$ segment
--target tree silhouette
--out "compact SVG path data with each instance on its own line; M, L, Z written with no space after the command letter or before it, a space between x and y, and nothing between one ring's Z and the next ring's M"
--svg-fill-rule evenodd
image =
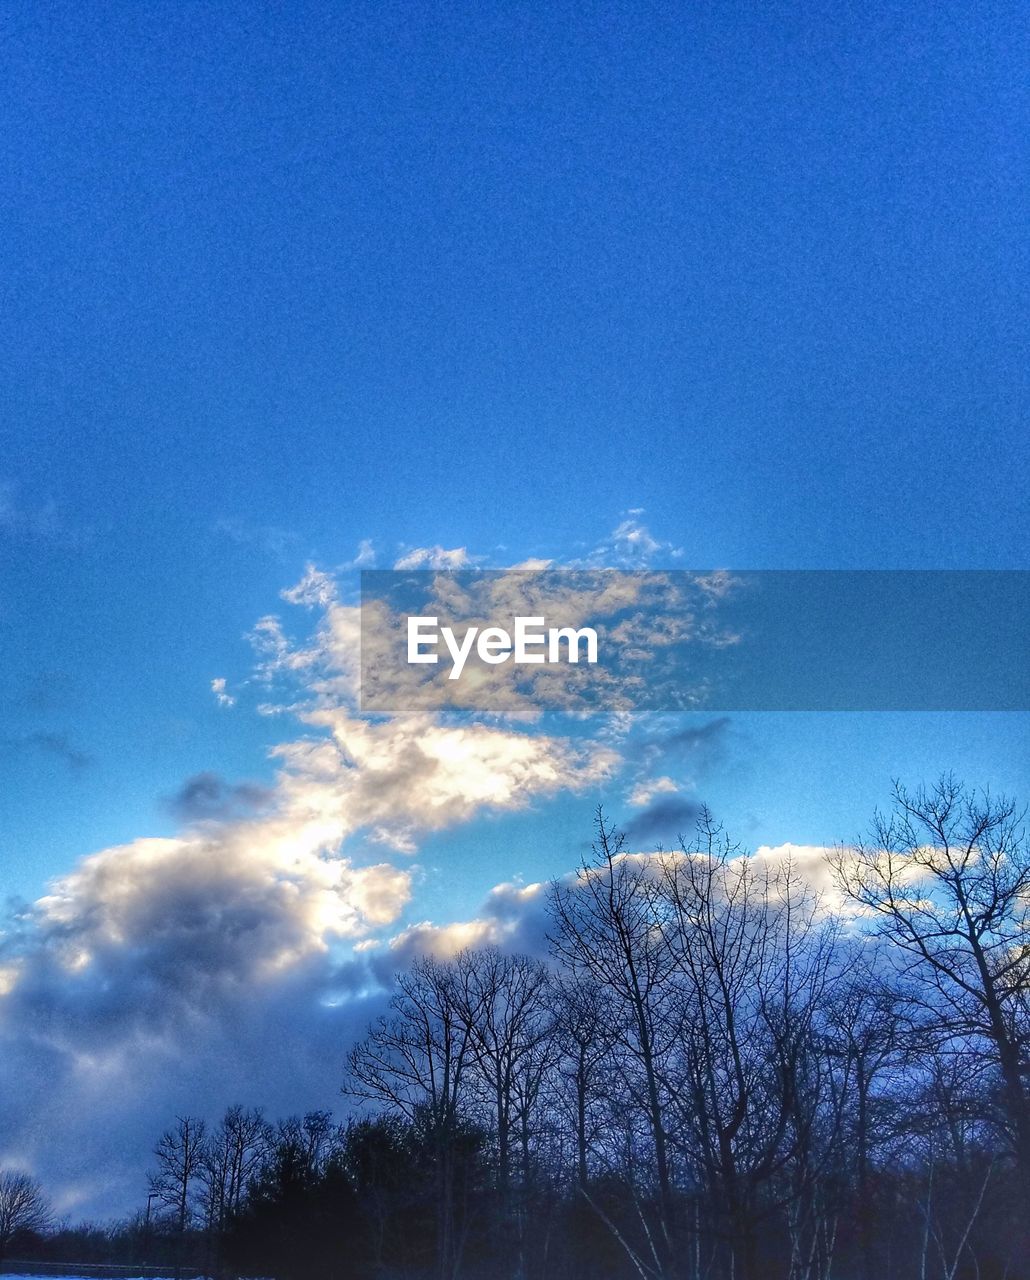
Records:
M13 1240L22 1232L43 1232L51 1225L52 1217L49 1203L38 1181L27 1173L4 1170L0 1172L0 1264L4 1261Z

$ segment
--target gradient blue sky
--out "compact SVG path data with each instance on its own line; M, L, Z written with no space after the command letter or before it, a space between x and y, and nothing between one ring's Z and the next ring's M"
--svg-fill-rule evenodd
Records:
M9 5L4 18L3 450L0 543L4 625L0 680L6 723L0 814L6 879L26 894L79 853L168 824L160 799L201 769L267 777L263 750L280 732L244 708L226 717L210 698L211 675L241 676L251 657L241 638L311 560L333 568L371 538L383 563L407 544L461 545L499 565L532 553L565 558L601 541L631 506L691 564L750 567L1022 567L1026 565L1026 296L1027 26L1017 5L677 5L519 6L293 5L275 12L234 5ZM750 731L769 786L752 781L743 809L764 810L785 838L835 834L847 816L825 796L815 808L771 804L820 727L783 722ZM907 762L880 744L910 737L914 720L838 727L850 774L918 773L939 761L928 745ZM916 740L954 742L974 774L992 774L1013 755L1011 722L918 729Z
M85 852L176 827L166 800L198 772L269 782L268 747L293 735L244 691L231 711L211 697L213 676L239 687L254 663L244 636L312 562L331 571L370 539L383 566L414 545L460 546L498 566L534 554L569 559L603 543L632 508L658 544L650 562L679 547L686 565L744 567L1026 567L1027 481L1027 20L1016 4L633 5L7 5L3 16L3 272L0 489L0 853L6 891L31 898ZM738 716L714 757L682 766L694 787L750 842L824 842L854 833L896 774L918 780L944 767L1025 795L1026 719L1020 716ZM515 815L489 816L427 838L417 915L462 912L499 878L554 874L579 850L596 790Z
M581 855L601 798L641 849L672 839L702 799L749 845L825 845L861 830L897 775L915 783L946 769L1027 799L1027 714L751 714L646 724L618 740L589 725L564 743L484 725L457 739L436 725L362 721L317 688L343 662L358 562L387 568L421 548L453 548L489 567L534 557L635 567L820 568L1027 568L1029 24L1017 3L511 4L14 4L2 12L0 271L0 863L4 895L36 904L0 924L0 1161L39 1173L63 1213L118 1213L143 1204L152 1142L178 1109L213 1115L235 1100L283 1112L337 1103L341 1060L399 965L427 938L446 948L479 937L540 946L543 893L523 885L567 872Z

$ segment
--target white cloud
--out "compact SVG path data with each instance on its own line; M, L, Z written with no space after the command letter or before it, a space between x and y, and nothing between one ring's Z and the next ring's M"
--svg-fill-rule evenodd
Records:
M445 954L483 941L544 953L546 885L500 884L471 921L405 924L417 872L407 860L427 835L470 822L480 814L518 811L561 793L594 788L617 773L623 761L611 744L529 728L512 716L563 708L560 673L543 672L484 717L429 701L403 703L391 715L363 715L359 706L361 610L335 575L308 563L300 580L281 593L291 625L270 612L252 628L256 679L267 687L267 712L289 717L292 727L272 753L279 772L271 785L235 784L208 772L196 776L178 794L202 800L177 836L139 839L91 854L48 888L0 947L0 1127L6 1134L0 1157L16 1148L79 1211L125 1208L158 1133L177 1108L219 1108L235 1100L286 1108L323 1105L336 1093L341 1056L379 998L364 995L420 949ZM491 575L468 604L473 621L516 612L559 616L565 625L583 625L595 611L634 609L654 628L637 580L622 574L577 585L550 581L548 560L529 560L522 576ZM632 511L587 566L639 564L675 551L653 537ZM459 569L475 563L466 548L434 546L404 550L396 568ZM670 777L639 781L629 800L641 809L678 787ZM209 686L219 706L232 707L237 700L221 675ZM67 1133L59 1151L48 1148L42 1115ZM374 564L375 549L365 540L347 570ZM391 619L384 617L365 636L385 635ZM462 589L443 578L440 593Z
M760 846L754 852L753 859L772 868L783 868L787 866L815 893L819 895L824 909L836 911L843 909L845 902L837 887L833 871L832 860L836 853L833 848L825 846L799 845L787 843L776 846Z
M344 567L352 569L364 569L375 565L376 555L372 539L361 539L355 558Z
M390 938L387 948L368 958L374 970L385 981L392 972L407 965L418 956L426 953L442 959L451 957L464 948L491 945L542 956L549 954L548 934L552 928L547 912L550 885L501 883L490 892L474 918L441 924L425 921L409 926ZM807 889L818 902L821 913L836 913L844 906L833 879L831 859L833 851L827 847L786 844L774 847L764 846L732 859L729 869L731 879L747 865L769 873L769 888L774 900L788 870L794 889ZM619 855L621 860L640 866L644 871L657 876L662 865L688 855L675 851L640 850ZM570 871L560 878L565 887L574 891L580 882L580 872ZM603 874L602 868L589 874Z
M492 945L542 956L547 955L547 906L549 886L541 883L525 885L506 882L494 887L487 896L477 916L467 920L441 924L425 921L412 925L390 938L387 950L372 960L374 969L385 979L390 972L404 967L418 956L427 954L444 960L465 948ZM565 878L571 883L575 877L571 875Z
M614 750L591 744L580 746L561 738L472 723L458 727L441 724L424 715L374 722L353 715L344 708L327 706L304 713L309 723L331 730L333 743L301 741L278 748L278 755L293 767L285 783L295 801L316 808L329 806L350 833L360 827L371 827L375 839L412 852L420 835L470 820L481 810L517 810L563 789L578 790L595 785L613 772L619 760Z
M646 569L661 560L680 560L684 554L683 549L656 537L640 518L644 513L643 508L634 508L629 510L609 536L601 540L583 559L583 563L598 567L632 569Z
M284 589L280 594L287 603L324 608L337 601L338 591L335 580L327 573L316 568L313 564L309 563L301 580L291 588Z
M207 825L178 837L141 839L86 857L34 904L4 948L0 1009L0 1163L14 1150L56 1195L61 1210L92 1214L126 1210L135 1202L155 1138L178 1108L213 1114L235 1100L286 1108L323 1105L338 1085L338 1053L364 1017L360 1001L328 1023L324 1002L332 990L336 948L396 922L411 895L411 872L386 862L361 866L336 851L338 828L321 812L300 810L281 792L277 812L259 819Z
M236 785L213 774L199 775L206 803L177 836L136 840L91 854L51 885L0 944L0 1158L17 1149L71 1210L94 1213L129 1207L156 1135L178 1107L211 1111L237 1100L285 1108L324 1105L336 1092L341 1055L379 997L356 994L375 987L369 964L383 976L413 947L435 937L432 926L411 926L390 948L374 947L378 934L400 927L412 895L414 870L406 860L426 834L471 821L480 813L516 811L558 793L595 786L619 767L613 748L470 718L458 725L432 709L388 717L363 717L357 707L359 613L332 576L310 564L299 582L282 593L285 603L314 613L313 632L297 641L271 613L254 626L255 676L284 696L273 709L301 727L273 750L279 771L271 786ZM490 923L452 926L436 943L518 935L532 891L504 885L491 896ZM357 944L364 986L346 985L340 957ZM210 689L222 707L235 703L224 677L215 677ZM58 1148L46 1138L56 1124L66 1136ZM179 794L197 792L197 776Z
M234 706L236 701L235 697L231 695L227 692L227 680L223 677L218 677L211 680L210 687L216 698L218 705L223 707L230 708Z
M394 568L400 570L420 569L443 570L455 570L469 567L474 563L465 547L446 549L438 544L430 547L413 548L403 553L395 562Z
M662 776L652 780L638 782L629 795L628 802L632 805L638 807L648 805L657 794L676 793L680 788L674 780L667 776Z

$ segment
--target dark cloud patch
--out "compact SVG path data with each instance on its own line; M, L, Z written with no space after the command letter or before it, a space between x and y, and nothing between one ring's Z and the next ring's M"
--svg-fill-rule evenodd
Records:
M68 767L76 770L85 768L92 763L92 757L72 745L67 736L61 733L38 731L11 738L0 740L0 751L14 756L26 752L39 752L62 760Z
M631 847L640 842L675 839L686 829L692 826L701 812L701 807L696 801L676 796L664 796L654 802L627 822L623 829L627 841Z
M266 808L272 799L272 791L252 783L230 783L215 772L202 772L188 778L174 795L166 799L166 808L180 821L188 823L239 818L256 813Z
M667 750L693 753L710 751L714 748L723 747L731 721L727 715L713 720L701 726L686 727L654 740L654 745L663 747Z
M722 716L700 725L675 726L668 729L652 733L627 745L626 753L631 756L636 753L641 763L648 769L664 768L665 762L674 761L680 767L689 770L692 776L698 777L726 762L732 724L731 717Z
M138 1204L155 1139L176 1113L192 1112L213 1120L229 1103L264 1104L272 1115L338 1103L345 1051L387 999L379 988L349 990L333 973L332 951L363 930L362 907L390 868L357 869L311 852L279 859L273 837L261 845L258 823L195 830L188 839L148 839L96 853L49 887L48 895L5 920L0 935L0 1130L4 1159L13 1153L52 1190L61 1213L92 1216L126 1212Z
M350 1106L341 1094L346 1050L385 1008L387 996L378 990L334 1005L327 1002L318 970L241 993L236 1001L208 1015L196 1007L179 1021L152 1019L131 1024L110 1024L103 1043L84 1044L67 1008L59 1008L50 1015L47 1031L25 1014L8 1034L0 1026L0 1082L5 1100L0 1107L6 1145L24 1157L58 1201L59 1210L75 1218L125 1213L146 1202L146 1171L152 1167L154 1141L177 1114L197 1114L213 1124L231 1103L263 1107L270 1118L325 1107L344 1117ZM90 1058L89 1082L83 1085L83 1054Z
M64 671L45 668L26 678L16 680L8 676L0 693L0 711L13 717L21 717L27 714L36 717L67 711L77 699L78 691L72 678Z
M536 892L525 890L516 885L505 884L493 889L487 899L484 911L495 919L503 930L506 944L510 950L545 958L550 954L549 937L554 927L549 912L550 891L546 889ZM574 882L575 872L569 878Z

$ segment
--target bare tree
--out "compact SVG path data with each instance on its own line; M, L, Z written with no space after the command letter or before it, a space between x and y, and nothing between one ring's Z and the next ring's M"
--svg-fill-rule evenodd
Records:
M652 1145L657 1211L656 1230L652 1232L640 1216L648 1242L649 1263L634 1253L632 1261L640 1274L674 1275L676 1253L675 1204L660 1060L669 1040L669 980L674 968L667 948L655 926L657 884L653 866L626 853L624 835L607 822L601 808L596 815L592 862L582 864L574 884L554 883L549 906L554 924L551 942L554 955L574 979L600 984L609 998L613 1024L619 1028L621 1052L617 1060L632 1071L625 1076L626 1086L635 1094L639 1080L639 1103L647 1119Z
M580 1190L586 1189L589 1181L591 1152L600 1135L602 1124L597 1114L601 1100L608 1092L603 1086L606 1065L616 1038L611 1022L605 990L592 981L561 978L555 985L557 1003L556 1046L558 1054L555 1087L552 1092L559 1108L568 1111L574 1138L576 1177Z
M158 1163L157 1170L149 1177L151 1191L173 1215L177 1239L177 1269L181 1262L185 1233L193 1212L193 1197L197 1180L202 1171L205 1151L205 1137L206 1127L204 1121L190 1116L176 1118L175 1127L166 1131L159 1140L154 1151Z
M29 1174L12 1171L0 1171L0 1264L4 1260L12 1240L21 1231L41 1232L47 1230L53 1221L49 1203L38 1181Z
M259 1168L269 1142L271 1128L258 1108L248 1109L236 1105L227 1109L221 1121L209 1140L203 1157L203 1175L217 1205L223 1225L226 1217L238 1212L244 1194Z
M540 1044L549 1036L553 1023L550 1013L550 976L546 966L526 955L505 955L494 946L460 953L455 962L458 979L456 990L459 1012L468 1031L474 1075L483 1086L493 1116L497 1143L497 1180L502 1200L507 1194L511 1179L512 1130L516 1120L516 1085Z
M830 1065L826 1083L830 1103L840 1119L840 1168L843 1179L852 1186L862 1280L871 1280L875 1273L874 1242L875 1217L872 1196L874 1160L878 1151L898 1132L895 1120L902 1088L911 1086L911 1072L906 1078L906 1066L914 1044L911 1020L904 1015L904 1002L884 966L878 943L838 943L842 974L822 1009L821 1044Z
M424 959L399 978L392 1010L353 1052L347 1091L395 1114L418 1187L436 1197L438 1275L456 1280L465 1251L497 1276L636 1275L643 1280L827 1280L833 1275L932 1280L1026 1276L1024 1130L1030 1085L1030 858L1012 805L967 793L947 778L930 792L896 792L894 814L879 819L869 843L838 852L837 875L861 909L838 919L789 859L750 857L704 812L695 841L672 852L632 853L599 812L594 857L552 890L552 969L493 948L460 954L448 964ZM407 1211L403 1178L376 1202L381 1223ZM466 1159L463 1134L479 1144L485 1129L494 1163ZM468 1234L477 1216L497 1229Z
M805 1225L807 1255L814 1242L816 1154L814 1145L819 1112L821 1059L813 1050L813 1023L831 974L835 927L787 863L774 871L755 862L703 811L699 818L697 841L662 860L661 894L665 910L663 930L673 970L680 1053L671 1057L665 1087L676 1122L669 1135L699 1176L733 1244L732 1273L750 1280L758 1274L756 1231L760 1191L792 1161L795 1174L789 1186L796 1211L795 1228Z
M456 1209L456 1153L464 1119L463 1107L469 1094L469 1075L474 1061L470 1027L463 1015L458 967L424 957L398 978L390 1015L377 1020L365 1040L354 1047L348 1057L349 1075L343 1092L391 1109L424 1128L435 1153L437 1228L437 1267L440 1280L452 1280L460 1273L463 1239Z
M272 1130L259 1109L247 1109L237 1105L229 1108L203 1148L198 1172L202 1188L202 1206L210 1244L215 1245L217 1270L221 1270L221 1240L233 1216L239 1212L245 1194L258 1171L268 1148Z
M947 775L932 788L911 793L896 783L892 812L875 818L871 840L837 851L836 868L841 887L874 918L880 932L894 947L917 994L911 995L944 1040L977 1040L992 1057L1000 1079L1003 1117L1008 1130L1025 1213L1030 1216L1030 1098L1026 1087L1030 1069L1030 856L1019 813L1012 802L969 790Z
M497 1232L502 1237L510 1223L516 1229L510 1261L515 1275L523 1274L525 1263L525 1195L529 1182L535 1106L539 1093L541 1075L549 1061L548 1047L553 1027L550 972L544 964L524 954L505 954L496 947L462 951L455 959L457 1008L469 1034L471 1054L470 1083L483 1100L485 1114L492 1116L496 1144ZM522 1197L517 1203L512 1196L512 1150L517 1140L521 1151Z
M332 1112L325 1110L313 1110L301 1116L295 1115L279 1121L274 1130L268 1133L262 1156L272 1156L280 1169L290 1169L290 1174L307 1186L316 1183L333 1159L339 1155L346 1130L334 1120ZM267 1160L261 1159L262 1169L266 1168Z

